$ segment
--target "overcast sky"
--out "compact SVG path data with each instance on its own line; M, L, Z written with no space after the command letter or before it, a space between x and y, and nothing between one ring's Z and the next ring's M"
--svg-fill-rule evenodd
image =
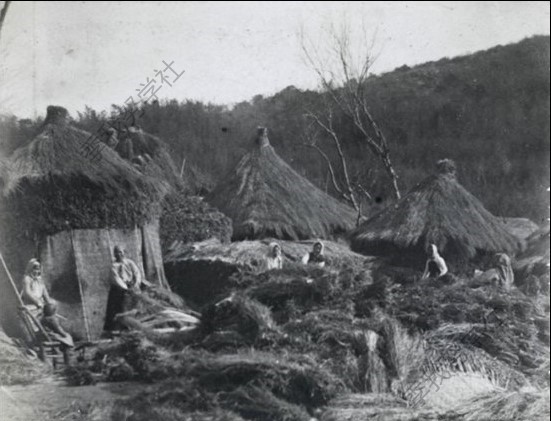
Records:
M290 85L300 88L316 88L316 76L304 63L297 34L300 28L320 45L324 45L326 29L331 24L347 20L354 29L364 25L370 33L376 30L376 51L381 51L372 71L377 74L404 65L413 65L445 57L451 57L517 41L536 34L549 34L550 2L258 2L15 2L10 5L0 40L0 112L25 117L44 114L47 104L65 105L73 115L86 104L97 109L108 109L111 104L123 104L131 96L137 99L137 89L163 67L162 61L173 62L174 71L185 72L171 87L156 77L159 98L193 99L228 104L250 99L257 94L270 95Z

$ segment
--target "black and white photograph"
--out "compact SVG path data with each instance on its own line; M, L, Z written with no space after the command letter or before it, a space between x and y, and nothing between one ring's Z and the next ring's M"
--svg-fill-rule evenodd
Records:
M547 421L550 412L550 1L131 1L0 1L0 421Z

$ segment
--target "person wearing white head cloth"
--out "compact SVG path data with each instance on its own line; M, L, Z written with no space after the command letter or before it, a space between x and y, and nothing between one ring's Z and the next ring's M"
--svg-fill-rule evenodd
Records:
M514 274L511 263L511 260L507 254L503 253L496 254L497 264L498 281L499 285L505 287L503 288L509 289L513 286L514 282Z
M477 270L475 273L474 278L482 284L491 284L504 287L506 289L510 289L514 283L514 274L509 256L504 253L499 253L495 255L495 267L483 272Z
M425 270L423 274L422 279L426 279L430 277L438 278L446 274L448 270L445 260L439 255L438 250L436 245L432 244L430 246L431 254L426 263Z
M326 263L326 260L324 252L324 244L319 240L313 244L313 250L302 257L302 264L315 265L321 268L325 267Z
M36 316L40 315L44 307L50 300L48 292L42 278L42 267L39 261L35 257L28 262L22 284L23 286L22 297L25 303L31 306L32 313Z
M275 269L282 269L283 263L282 253L280 245L276 242L272 242L269 246L269 250L265 258L263 267L263 271L267 271Z

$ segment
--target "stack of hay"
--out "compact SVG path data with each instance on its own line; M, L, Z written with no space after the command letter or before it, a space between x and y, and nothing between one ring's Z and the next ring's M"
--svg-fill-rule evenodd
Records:
M50 367L40 361L35 354L34 356L26 354L24 349L18 348L15 344L4 332L0 327L0 385L25 384L31 383L46 376L49 372Z

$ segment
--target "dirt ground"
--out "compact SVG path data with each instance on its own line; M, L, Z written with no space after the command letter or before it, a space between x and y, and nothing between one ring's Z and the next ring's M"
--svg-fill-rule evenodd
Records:
M82 421L86 420L109 421L106 417L109 409L116 400L130 397L146 390L150 386L145 384L124 382L120 383L101 383L96 385L75 387L66 386L63 380L55 378L49 378L39 383L22 386L0 386L0 421Z

